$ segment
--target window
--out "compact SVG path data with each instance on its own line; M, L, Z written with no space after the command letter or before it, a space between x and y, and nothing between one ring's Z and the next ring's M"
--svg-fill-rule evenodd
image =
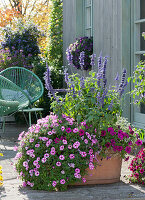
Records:
M134 24L134 66L136 66L139 61L144 60L145 60L145 55L144 57L145 51L145 41L143 37L142 36L142 32L145 32L145 0L134 0L134 5L132 5L134 8L134 20L133 18ZM143 104L142 103L140 107L134 107L134 123L141 128L141 127L144 128L145 126L145 105Z
M84 0L84 35L89 37L92 36L93 36L93 0Z

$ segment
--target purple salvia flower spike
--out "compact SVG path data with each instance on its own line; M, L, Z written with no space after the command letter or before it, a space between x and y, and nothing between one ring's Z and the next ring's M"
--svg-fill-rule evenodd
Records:
M47 61L46 63L46 72L44 74L45 86L46 88L49 92L48 93L49 98L51 93L55 99L56 98L54 90L51 84L50 72L49 67Z
M66 68L64 71L65 79L65 81L68 86L69 83L69 79L68 74Z
M84 77L82 76L80 80L80 85L81 89L85 88L85 86Z
M84 66L85 52L83 50L80 54L79 59L79 63L81 67L82 70L84 68Z
M72 65L73 63L73 55L71 53L69 47L66 51L68 63L68 65Z
M96 54L92 54L91 57L91 63L90 63L92 67L95 66L95 60Z

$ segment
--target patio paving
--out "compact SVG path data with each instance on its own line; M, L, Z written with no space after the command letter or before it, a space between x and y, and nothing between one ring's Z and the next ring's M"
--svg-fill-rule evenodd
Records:
M28 188L21 188L21 181L17 179L17 174L14 170L12 166L16 152L13 151L13 146L16 144L18 135L21 131L28 129L26 126L19 126L15 124L7 124L5 134L2 133L0 129L0 134L2 137L0 140L0 151L5 155L2 157L0 157L0 163L3 167L3 171L4 185L0 189L0 200L34 200L38 199L45 200L128 200L126 199L133 200L145 200L145 186L129 184L127 178L126 180L125 175L129 175L128 165L130 161L126 162L123 161L122 168L121 176L121 180L119 183L104 185L79 186L73 186L69 187L67 192L57 192L35 191Z

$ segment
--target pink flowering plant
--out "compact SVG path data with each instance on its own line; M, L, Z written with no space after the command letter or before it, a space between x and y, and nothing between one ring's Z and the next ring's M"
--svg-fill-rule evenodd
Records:
M145 185L145 148L142 148L138 153L136 156L136 157L133 158L130 164L129 168L132 173L130 176L130 182L135 183L136 183L140 184Z
M23 181L23 186L29 186L33 189L44 190L59 190L61 191L66 190L68 185L81 181L85 182L85 176L87 168L93 169L95 166L93 159L95 159L96 155L101 149L101 148L97 141L95 132L90 132L85 122L83 122L79 125L75 122L73 118L70 118L64 115L60 118L52 114L41 119L37 121L37 124L30 127L27 132L22 132L19 136L19 147L14 149L19 151L18 152L15 157L16 161L16 169L20 176Z

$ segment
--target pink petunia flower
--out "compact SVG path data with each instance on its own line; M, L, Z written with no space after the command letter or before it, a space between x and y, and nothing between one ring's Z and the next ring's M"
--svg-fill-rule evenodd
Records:
M101 131L101 135L103 138L106 134L106 131L104 130Z
M88 140L86 139L84 140L85 144L88 144Z
M86 180L85 177L84 179L83 177L82 180L85 184Z
M43 158L41 159L42 163L44 163L48 160L45 158Z
M60 150L63 150L64 149L64 145L61 145L60 148Z
M55 181L54 182L53 180L52 185L54 188L57 184L57 182Z
M35 176L39 176L40 172L39 174L39 171L35 171Z
M116 146L116 148L118 151L122 151L123 149L123 147L121 146Z
M13 148L14 151L17 151L18 149L19 148L15 145Z
M56 151L50 151L51 156L52 155L55 155L56 153Z
M67 140L63 139L63 144L67 144Z
M87 155L87 153L86 152L82 152L80 153L82 157L86 157Z
M76 133L80 130L78 128L74 128L73 131L73 133Z
M143 141L138 139L136 142L137 146L142 145L143 142L141 142Z
M75 171L76 173L80 173L80 169L78 168L76 168Z
M89 165L89 169L92 170L94 169L94 166L92 162L90 162Z
M58 166L61 166L61 162L56 162L57 167Z
M40 145L41 144L36 144L35 146L37 149Z
M132 147L128 146L125 148L125 151L129 154L131 152L131 148Z
M109 148L111 144L108 142L104 145L108 148Z
M63 179L61 179L60 182L60 184L65 184L66 181Z
M85 132L83 129L80 129L79 132L79 136L83 136Z
M79 145L80 147L80 142L76 141L78 142L76 142L73 144L73 148L78 149Z
M62 125L61 130L64 131L65 129L64 125L63 127Z
M68 133L72 132L71 128L67 128L66 131Z
M65 159L64 155L60 155L59 158L60 160L64 160Z
M72 145L68 145L68 149L72 149Z
M70 154L69 157L70 159L74 159L75 157L75 155L74 154Z
M46 152L44 155L44 158L48 158L49 156L48 152L47 154Z
M142 175L144 173L144 169L141 169L140 172Z

